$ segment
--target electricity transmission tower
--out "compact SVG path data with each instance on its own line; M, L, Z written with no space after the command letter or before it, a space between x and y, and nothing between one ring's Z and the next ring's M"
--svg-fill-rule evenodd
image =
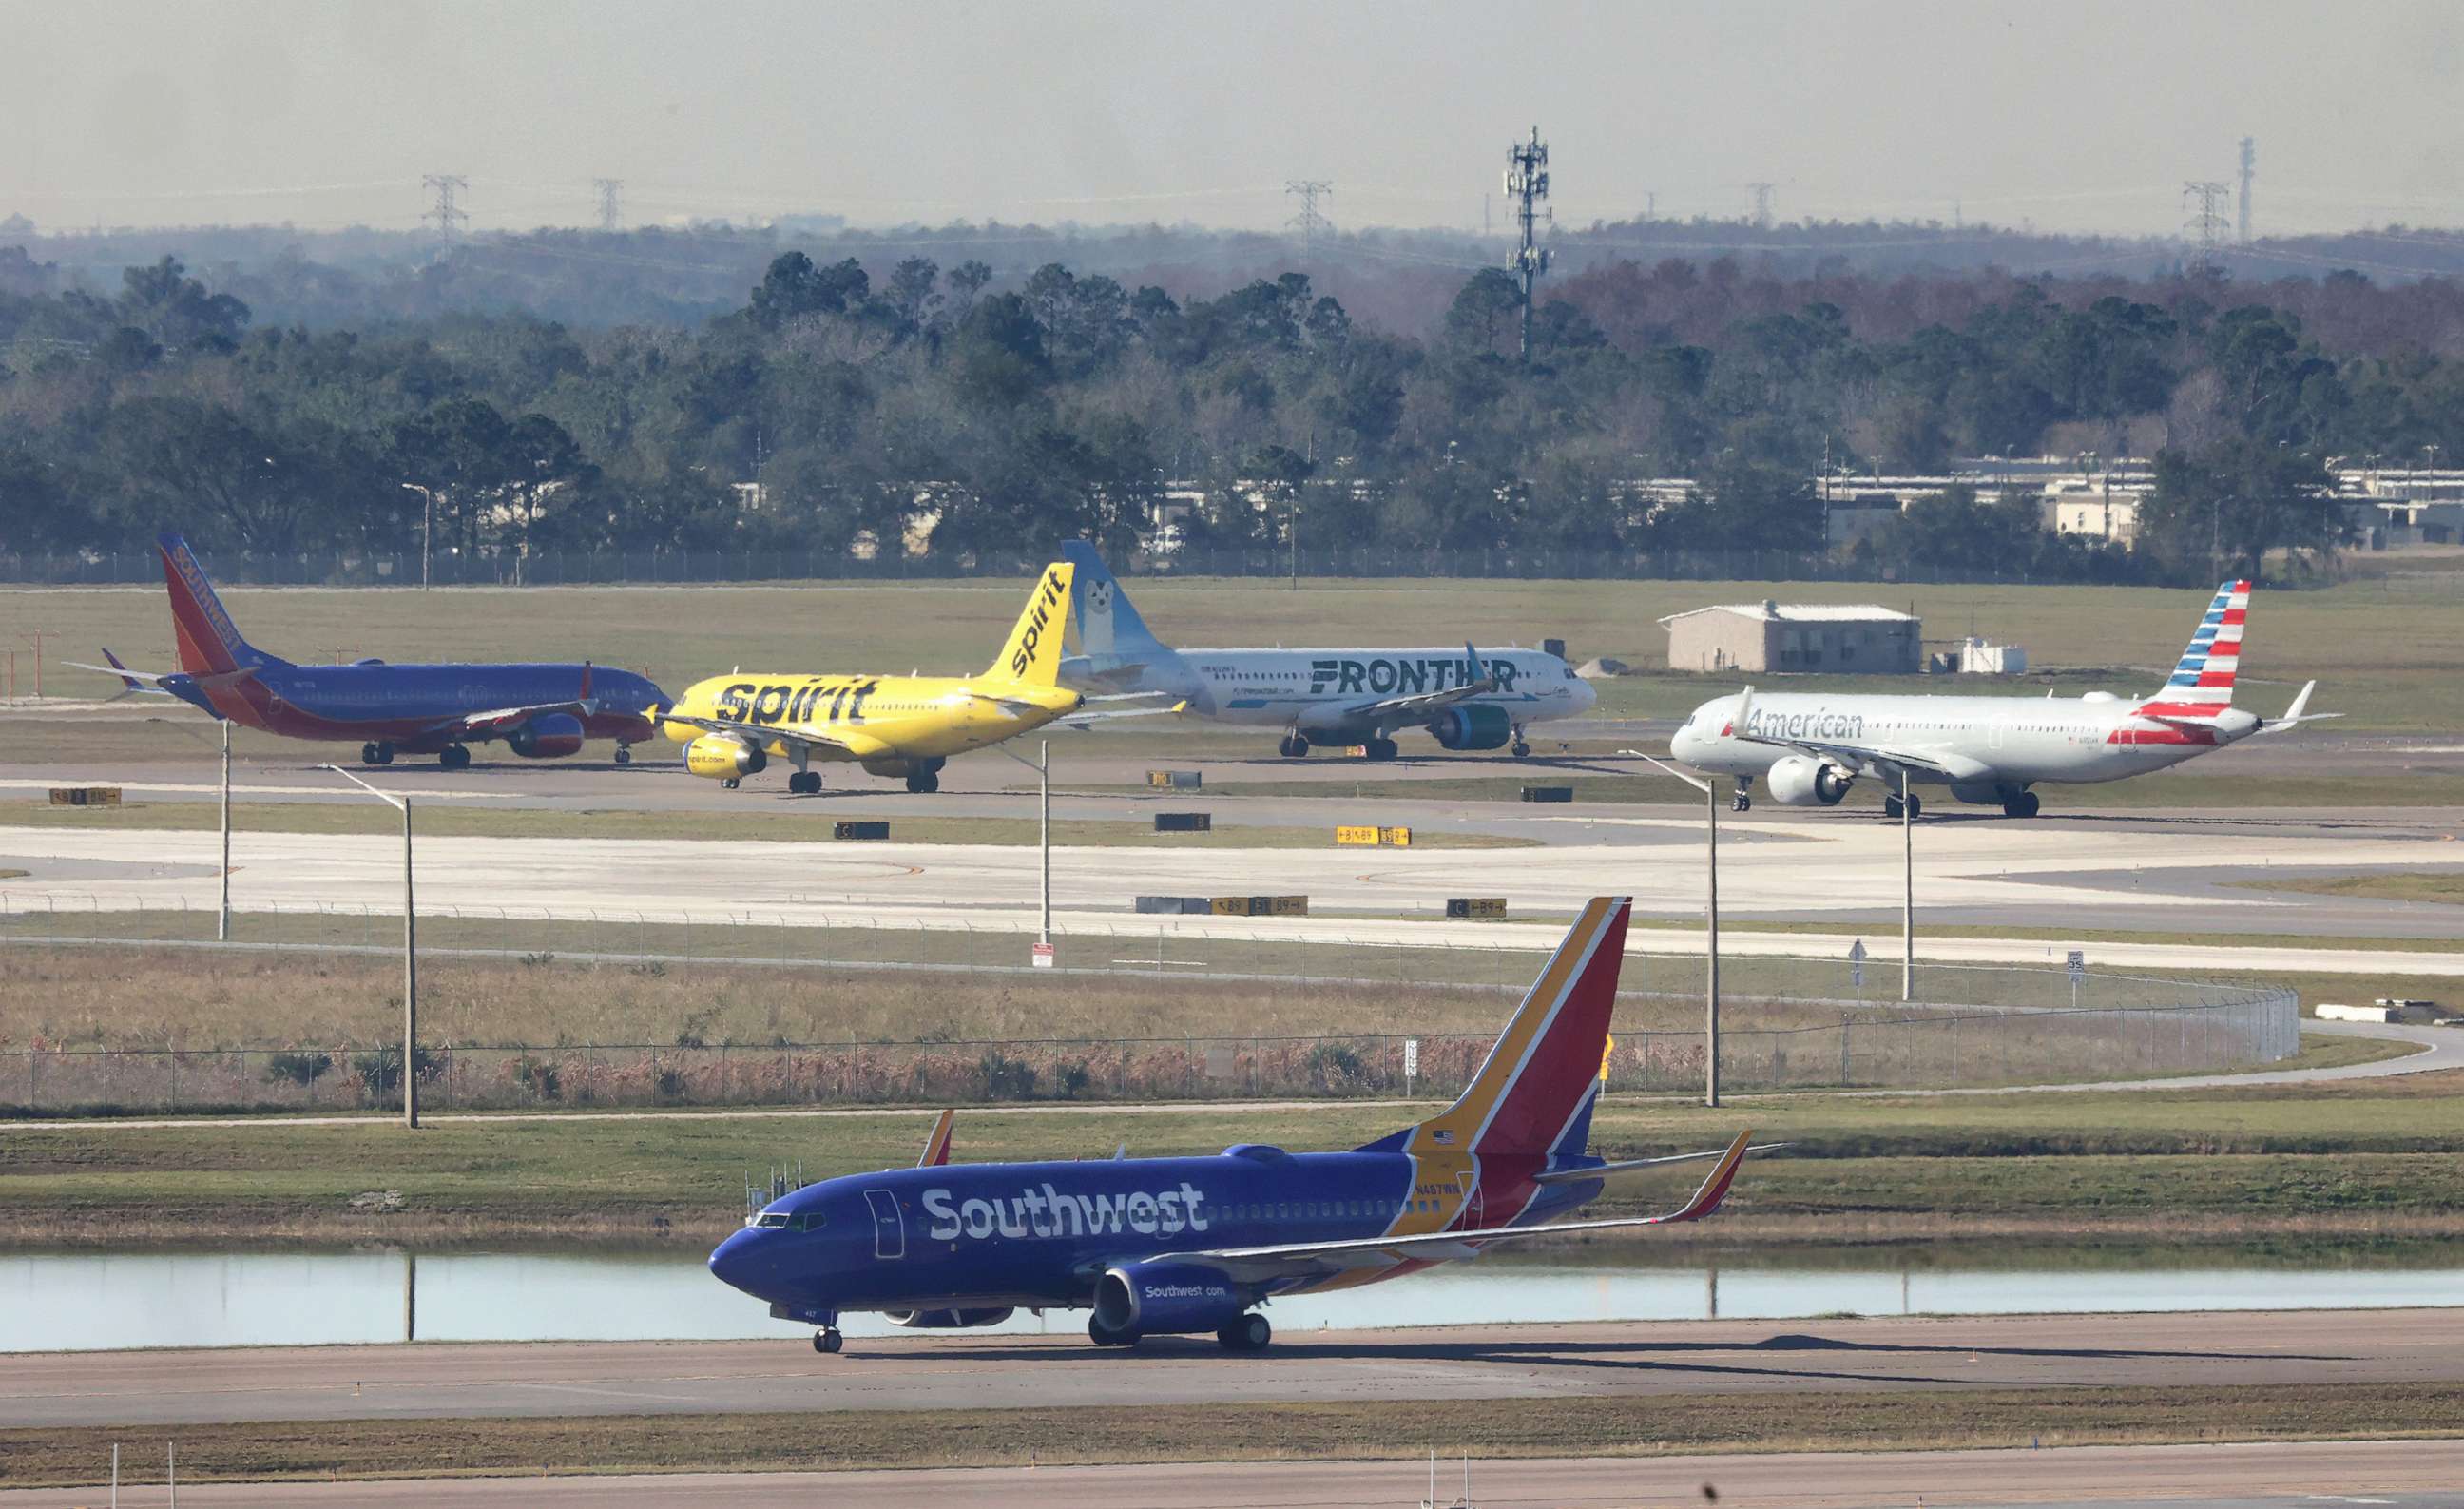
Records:
M431 208L420 217L425 222L432 222L440 235L451 237L456 234L469 215L457 203L456 194L468 189L467 178L461 175L429 174L423 178L424 187L433 194Z
M593 184L597 193L600 228L603 232L613 233L620 229L619 196L623 184L622 179L594 178Z
M1769 182L1754 182L1747 186L1752 193L1754 209L1752 218L1755 230L1768 231L1771 224L1771 198L1775 184Z
M1335 189L1331 181L1310 180L1287 181L1286 194L1301 196L1301 211L1287 223L1301 233L1306 255L1314 255L1320 234L1332 232L1331 223L1318 211L1317 202L1321 195L1331 196Z
M2206 277L2216 272L2217 255L2227 226L2222 207L2230 196L2230 185L2220 181L2188 181L2184 187L2184 204L2196 204L2185 225L2185 235L2191 243L2188 265L2189 276Z
M2236 204L2238 241L2243 246L2249 245L2252 237L2251 215L2252 186L2255 174L2255 138L2245 137L2239 142L2239 192Z
M1550 195L1549 148L1538 138L1536 124L1527 142L1509 147L1509 166L1504 177L1504 192L1514 201L1519 238L1516 260L1521 291L1521 360L1528 364L1531 349L1531 325L1537 280L1552 261L1549 252L1538 245L1537 231L1543 213L1538 205ZM1546 212L1549 224L1553 228L1553 211Z

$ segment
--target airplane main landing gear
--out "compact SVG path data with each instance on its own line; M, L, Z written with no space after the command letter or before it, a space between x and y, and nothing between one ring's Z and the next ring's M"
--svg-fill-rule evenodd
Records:
M1903 801L1898 795L1885 795L1883 802L1883 812L1886 818L1898 819L1903 816ZM1911 821L1921 818L1924 809L1922 797L1911 793L1905 802L1905 816Z
M1364 744L1365 758L1373 762L1383 762L1395 760L1399 755L1398 745L1391 739L1380 736L1368 739Z
M818 1330L814 1335L812 1344L815 1351L825 1355L838 1353L843 1349L844 1340L842 1333L834 1327Z
M1732 811L1745 812L1750 810L1752 805L1749 789L1749 778L1741 778L1736 782L1732 803Z
M461 744L450 744L439 753L439 768L450 770L461 770L470 765L472 757L468 747Z
M1294 731L1289 732L1279 741L1278 753L1285 758L1304 758L1309 754L1310 745L1307 738Z
M1267 1318L1261 1314L1249 1313L1220 1329L1216 1334L1220 1345L1227 1351L1256 1351L1264 1349L1271 1339L1272 1329Z
M791 773L788 778L787 788L790 794L803 795L818 795L822 788L822 777L820 772L807 770Z
M938 788L938 770L919 768L910 771L905 778L905 789L911 793L928 793L936 792Z
M363 764L376 766L391 765L396 752L395 747L390 742L370 742L363 745L362 759Z
M629 765L632 759L629 745L619 743L613 751L613 763L619 766Z
M2003 810L2006 815L2014 818L2032 818L2037 815L2040 809L2040 800L2036 793L2030 791L2021 791L2006 796L2003 801Z
M1510 752L1513 757L1518 759L1529 758L1530 751L1524 726L1518 723L1513 725Z

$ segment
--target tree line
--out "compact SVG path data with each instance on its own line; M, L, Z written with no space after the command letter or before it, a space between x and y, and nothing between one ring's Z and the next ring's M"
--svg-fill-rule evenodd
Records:
M1198 550L1330 543L1610 561L1674 552L1820 552L1825 537L1818 471L1931 473L1967 455L2154 454L2159 469L2135 553L2046 532L2034 503L1985 504L1956 487L1919 503L1861 549L1877 569L2109 580L2187 580L2280 549L2331 552L2341 532L2323 467L2328 455L2455 456L2464 439L2464 300L2442 279L2382 289L2354 274L2251 292L2225 280L1770 274L1730 259L1609 263L1559 281L1535 314L1530 360L1519 360L1520 293L1502 270L1460 274L1440 318L1420 331L1373 325L1296 271L1193 297L1052 263L1005 278L981 260L774 258L738 304L699 322L575 328L516 308L330 328L257 325L247 303L168 258L127 270L116 293L39 288L20 249L0 248L0 555L107 550L178 525L215 552L409 551L431 521L439 547L475 554L670 548L921 553L926 563L1035 556L1073 535L1126 553L1162 518ZM1651 476L1693 478L1680 502L1651 504L1633 484Z

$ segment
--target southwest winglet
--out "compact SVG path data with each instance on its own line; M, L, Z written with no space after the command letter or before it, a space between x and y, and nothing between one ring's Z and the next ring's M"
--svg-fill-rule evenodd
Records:
M1668 1223L1687 1222L1701 1219L1713 1213L1725 1200L1749 1146L1752 1134L1749 1128L1740 1133L1686 1205L1665 1218Z

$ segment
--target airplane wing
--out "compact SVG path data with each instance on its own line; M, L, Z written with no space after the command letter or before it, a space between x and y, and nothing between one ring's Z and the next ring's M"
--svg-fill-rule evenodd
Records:
M1692 1198L1677 1210L1647 1217L1604 1219L1316 1243L1302 1243L1155 1254L1155 1260L1198 1264L1215 1269L1236 1282L1250 1283L1324 1276L1348 1270L1391 1268L1407 1260L1443 1260L1474 1257L1491 1243L1536 1236L1648 1227L1695 1221L1712 1214L1725 1199L1749 1146L1750 1129L1731 1143Z
M656 721L681 723L716 733L731 734L763 748L774 743L795 747L800 745L807 756L815 749L829 749L854 760L877 759L896 753L888 742L868 734L847 731L829 735L809 729L794 729L724 719L706 718L667 712L649 715Z
M1357 704L1344 710L1346 721L1375 721L1397 724L1414 722L1456 703L1497 691L1499 684L1495 677L1486 676L1465 684L1439 691ZM1469 642L1465 643L1466 662L1474 666L1485 666Z
M107 647L101 647L108 666L99 666L81 662L63 662L69 666L114 676L121 682L122 690L108 700L115 701L130 696L143 695L172 697L160 684L169 675L133 671L129 668Z
M1546 1171L1532 1176L1532 1182L1543 1185L1578 1183L1646 1172L1670 1165L1725 1157L1727 1149L1708 1150L1650 1158L1605 1163L1585 1167L1573 1167ZM1787 1143L1749 1145L1745 1151L1749 1154L1771 1151L1791 1145Z
M539 717L563 714L585 720L599 713L602 704L593 697L591 666L585 663L576 697L461 715L439 721L425 730L425 734L456 737L485 737L514 728Z

